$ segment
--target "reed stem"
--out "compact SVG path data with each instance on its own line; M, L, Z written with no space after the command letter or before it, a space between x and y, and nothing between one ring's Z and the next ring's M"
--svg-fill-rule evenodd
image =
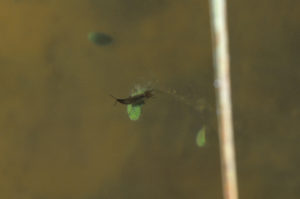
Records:
M230 65L228 43L227 27L226 20L226 0L210 0L211 18L211 28L213 44L213 49L215 73L215 84L217 100L217 111L219 131L219 136L221 160L221 169L222 175L223 193L224 199L238 199L238 193L236 169L233 127L231 105L230 75Z

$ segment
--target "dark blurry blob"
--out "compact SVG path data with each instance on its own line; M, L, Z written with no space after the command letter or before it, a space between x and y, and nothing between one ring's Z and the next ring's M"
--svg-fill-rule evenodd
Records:
M94 32L90 32L88 35L88 37L89 41L93 42L95 44L102 46L108 45L112 43L113 42L113 38L109 35L104 33Z

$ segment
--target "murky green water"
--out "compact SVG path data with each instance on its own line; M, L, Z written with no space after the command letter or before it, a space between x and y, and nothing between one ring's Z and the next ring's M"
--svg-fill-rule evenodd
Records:
M0 33L1 37L0 56L1 69L0 78L1 91L0 104L0 198L43 199L146 198L221 198L221 180L213 82L213 74L208 6L208 1L131 0L127 1L115 0L106 1L94 0L84 1L8 0L0 2ZM297 187L300 183L297 169L299 164L297 141L299 129L298 121L300 113L298 88L300 73L297 55L299 25L296 7L300 5L294 1L276 1L270 6L265 0L258 4L251 1L230 1L229 9L232 68L233 97L240 194L241 198L296 198L300 193ZM176 95L158 93L143 106L142 118L135 122L129 120L125 106L120 105L114 106L114 101L109 95L127 97L134 86L140 84L144 85L150 83L157 89L165 91L176 90ZM96 45L87 39L90 32L102 32L113 38L107 45ZM207 145L200 149L196 144L196 134L205 125Z
M299 64L297 53L300 43L298 36L300 29L298 6L300 6L299 2L289 0L284 2L278 1L263 1L257 4L252 1L240 2L235 0L230 7L230 21L233 76L233 91L234 111L238 153L238 161L240 184L240 191L242 198L299 198L300 194L299 187L300 181L298 167L300 161L298 153L299 149L299 137L300 95L298 91L300 75Z

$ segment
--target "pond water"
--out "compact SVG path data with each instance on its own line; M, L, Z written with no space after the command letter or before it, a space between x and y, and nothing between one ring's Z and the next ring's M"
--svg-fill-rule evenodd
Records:
M76 0L54 1L40 0L9 0L0 2L0 33L1 37L0 56L1 69L0 126L0 198L44 199L149 198L222 198L222 191L215 105L214 74L212 63L209 10L208 1L150 0L92 0L84 1ZM297 198L300 194L298 187L300 180L297 169L299 164L298 146L300 109L298 88L300 75L299 60L296 54L300 44L297 36L300 30L297 8L300 4L294 1L275 1L270 5L264 0L257 4L250 0L229 2L229 21L232 76L233 108L240 198ZM136 86L151 86L158 92L143 105L141 117L136 121L131 121L128 116L126 106L120 104L114 105L114 99L110 95L122 98L128 97ZM197 132L204 127L206 144L202 147L196 146Z

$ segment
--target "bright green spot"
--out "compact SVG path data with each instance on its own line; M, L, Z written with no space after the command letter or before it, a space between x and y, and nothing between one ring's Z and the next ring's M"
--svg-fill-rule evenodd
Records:
M130 119L130 120L135 121L139 119L141 115L142 109L142 104L138 105L134 105L134 106L130 104L128 105L127 106L127 112ZM138 95L143 93L147 89L141 88L137 88L135 92L131 94L133 95L132 96Z
M130 119L131 120L135 121L138 120L141 114L141 109L142 105L136 105L134 106L130 104L131 105L127 105L127 109L128 115Z
M201 147L205 146L206 140L206 132L205 127L202 127L198 132L196 138L196 143L198 147Z

